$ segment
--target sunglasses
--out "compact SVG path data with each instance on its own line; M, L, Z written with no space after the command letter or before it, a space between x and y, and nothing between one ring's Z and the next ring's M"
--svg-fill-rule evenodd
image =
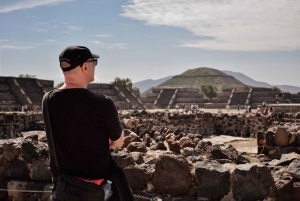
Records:
M97 59L92 59L94 60L86 61L87 62L94 62L94 66L98 65L97 64Z

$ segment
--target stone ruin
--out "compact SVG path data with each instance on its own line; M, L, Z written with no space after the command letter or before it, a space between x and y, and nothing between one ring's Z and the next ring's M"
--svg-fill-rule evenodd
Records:
M250 105L254 109L255 109L265 101L269 104L276 104L276 95L279 95L281 103L300 103L300 100L292 97L291 93L280 93L269 88L250 87L244 86L246 87L239 87L224 89L220 92L217 92L217 96L210 100L205 94L203 94L199 88L192 88L158 87L154 87L149 90L140 97L141 102L142 101L146 108L151 109L155 109L159 108L164 109L174 109L176 105L186 105L188 108L192 105L198 105L199 108L214 109L224 109L229 104L231 109L236 109L238 104L242 109L246 105Z
M33 78L0 77L0 111L22 111L21 107L26 105L31 108L35 111L41 111L41 107L42 99L45 93L54 89L54 81L48 80L44 80ZM111 97L115 102L117 106L121 109L130 109L134 106L144 109L145 108L143 104L140 100L138 96L132 90L131 86L116 86L109 84L95 84L93 83L88 85L88 90L99 94L103 94Z
M123 149L112 149L112 156L123 169L133 191L136 200L140 201L149 200L183 201L202 200L220 200L224 201L255 200L300 200L300 195L300 113L275 113L267 117L259 115L249 116L245 114L215 114L198 111L194 114L189 112L177 112L171 113L167 111L150 113L146 111L138 112L124 112L120 116L125 136ZM24 113L0 113L1 138L5 138L0 141L0 189L8 189L9 191L0 191L0 200L14 200L18 201L37 200L48 200L51 189L51 175L49 169L48 150L42 117L41 113L28 114ZM257 155L239 151L229 143L223 144L214 144L208 139L213 135L226 135L248 137L257 137Z
M254 109L265 100L269 104L275 104L276 102L275 97L278 93L281 103L300 103L300 99L295 98L294 99L290 93L279 93L268 88L247 87L249 86L225 89L217 93L217 97L215 97L210 100L203 94L199 88L186 88L154 87L146 93L141 96L133 90L131 85L125 86L118 86L110 84L93 83L88 85L88 90L100 94L106 95L112 98L120 109L125 110L132 109L133 107L141 109L174 109L176 105L185 105L189 107L192 105L196 105L200 108L215 109L224 109L226 105L230 105L230 108L235 109L239 103L242 109L246 105L250 105ZM31 78L1 77L0 75L0 111L21 111L21 107L26 105L36 111L41 111L41 102L44 95L47 92L54 89L54 81ZM282 109L288 109L294 111L298 110L300 105L288 108L284 107L277 108L283 111L288 111Z

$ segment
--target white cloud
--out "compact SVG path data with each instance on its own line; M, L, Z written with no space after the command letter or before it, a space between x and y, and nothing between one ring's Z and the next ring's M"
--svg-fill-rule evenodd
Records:
M59 41L52 39L47 39L43 41L46 41L44 42L55 43Z
M148 25L157 26L167 26L185 29L199 37L199 40L189 41L182 41L181 47L192 47L206 49L224 50L261 51L284 50L300 50L300 0L242 0L205 0L201 1L197 0L150 0L132 0L130 4L123 6L123 12L121 16L143 21ZM211 37L209 40L200 37Z
M97 37L106 38L110 38L111 36L107 34L101 34L97 35L93 35L91 36Z
M127 44L125 43L107 43L100 41L89 41L92 43L100 47L107 49L127 49Z
M0 13L6 13L18 10L34 8L34 7L50 5L55 5L59 3L70 2L75 0L22 0L24 1L19 0L18 2L11 3L6 5L2 4L0 4Z
M83 28L84 27L78 26L73 26L70 25L67 27L71 30L77 31L81 31Z
M1 48L5 50L23 50L34 49L35 47L36 46L32 46L18 45L2 45Z
M47 30L43 29L36 28L32 28L32 30L39 32L47 32Z

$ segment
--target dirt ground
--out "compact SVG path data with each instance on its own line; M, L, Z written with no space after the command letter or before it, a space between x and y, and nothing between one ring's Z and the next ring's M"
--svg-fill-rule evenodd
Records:
M230 144L237 149L237 151L241 152L245 152L251 154L257 154L257 139L255 138L247 138L237 137L231 136L221 135L219 136L211 136L203 138L204 141L211 141L213 145L220 144Z

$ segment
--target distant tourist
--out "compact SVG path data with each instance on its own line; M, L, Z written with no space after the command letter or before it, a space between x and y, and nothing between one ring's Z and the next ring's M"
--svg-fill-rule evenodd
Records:
M256 112L259 113L261 113L261 105L258 105L257 110Z
M268 113L268 109L265 107L263 111L263 115L267 115Z
M230 105L226 105L226 107L229 114L230 111Z
M266 101L264 100L262 104L262 105L265 109L266 105Z
M185 104L183 104L182 109L185 110L185 106L186 108Z
M238 103L237 108L238 112L240 109L240 105Z
M269 113L273 113L274 111L273 107L271 107L270 106Z
M277 93L276 98L276 103L279 104L279 98Z
M176 110L178 110L179 109L179 105L177 103L175 106Z
M252 110L250 104L248 107L248 113L251 114L252 114Z

